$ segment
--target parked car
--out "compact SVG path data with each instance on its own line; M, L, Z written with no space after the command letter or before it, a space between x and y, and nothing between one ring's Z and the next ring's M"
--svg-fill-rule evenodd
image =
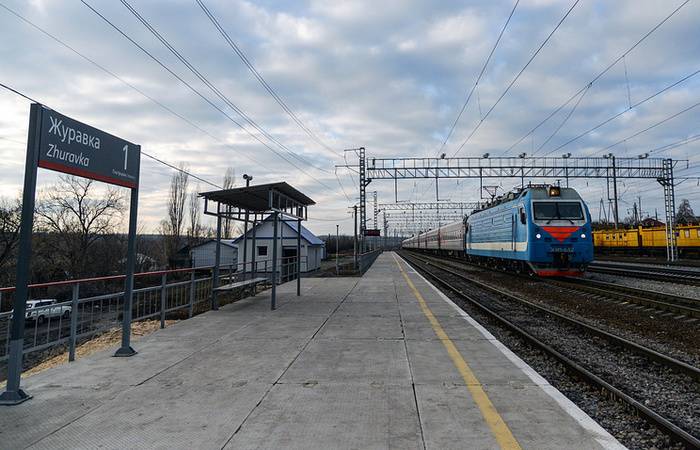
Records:
M43 324L46 319L59 317L70 318L72 306L57 304L57 299L39 299L37 300L29 300L26 304L26 320L35 321L39 324Z

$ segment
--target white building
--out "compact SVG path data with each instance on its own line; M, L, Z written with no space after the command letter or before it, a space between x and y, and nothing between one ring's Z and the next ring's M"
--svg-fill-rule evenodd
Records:
M211 239L195 246L190 249L190 255L194 267L206 267L215 265L216 243L216 239ZM236 264L238 260L238 251L233 239L221 239L220 256L220 267Z
M247 234L246 267L249 272L251 266L252 252L255 251L256 266L258 272L272 271L272 257L274 229L272 215L258 224L255 230L255 249L253 249L253 229L249 229ZM309 272L319 269L321 261L325 255L325 243L317 237L302 225L301 252L301 272ZM283 260L282 264L295 260L297 252L297 220L284 221L280 220L278 228L278 258L290 258ZM240 236L232 242L238 247L238 262L241 269L243 262L244 236ZM284 277L284 267L281 271Z

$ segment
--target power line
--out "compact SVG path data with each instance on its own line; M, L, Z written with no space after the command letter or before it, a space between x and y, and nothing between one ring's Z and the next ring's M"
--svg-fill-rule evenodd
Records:
M170 168L185 174L205 183L218 188L223 189L222 187L212 182L176 166L146 152L141 151L141 155L145 156ZM0 87L1 87L34 103L36 103L46 107L50 109L55 109L15 89L3 83L0 83Z
M224 94L205 76L197 69L176 49L142 16L125 0L121 0L121 3L179 60L222 101L231 108L250 125L269 140L277 145L284 150L291 156L304 164L307 164L319 170L329 173L327 170L315 166L309 161L298 155L287 147L268 132L243 111ZM317 179L300 167L288 160L287 161L298 169L311 177L321 184L324 183ZM248 129L239 124L246 132ZM255 134L248 132L253 136Z
M665 87L642 100L632 105L627 109L624 110L619 113L614 115L586 131L578 135L545 154L545 156L550 154L576 141L582 137L596 130L632 110L665 92L675 87L700 73L700 70L696 70L690 74Z
M235 150L235 148L223 140L212 134L187 118L141 90L121 77L60 39L0 2L1 7L19 19L43 34L101 70L119 81L150 101L186 123L220 143ZM241 154L246 158L252 162L264 168L264 165L247 154ZM24 95L23 94L16 92L20 95Z
M439 155L454 132L456 126L464 112L484 73L497 47L501 40L504 33L512 18L520 0L516 0L515 4L511 10L509 15L499 34L497 39L488 56L474 84L470 90L463 105L460 110L449 131L438 151Z
M686 108L651 125L644 129L633 134L606 147L602 148L591 155L592 156L616 146L650 130L667 122L699 106L700 106L700 102L698 102Z
M637 47L683 8L691 0L686 0L648 31L628 49L606 67L584 86L561 105L554 110L544 119L509 147L504 153L508 153L510 151L538 129L568 104L585 90L588 89L604 75Z
M539 145L537 149L533 153L533 155L537 154L543 147L549 143L551 139L555 136L568 121L572 116L577 109L581 102L585 96L589 91L590 85L589 88L585 89L576 102L565 118L549 137ZM549 153L545 154L545 156L553 152L551 150Z
M335 171L335 176L341 189L343 194L347 200L348 202L352 202L350 198L347 194L338 175L337 171L337 167Z
M695 135L676 141L672 143L649 150L650 154L658 151L669 150L700 140L700 134L695 134Z
M340 157L340 153L334 150L327 145L309 128L305 125L277 93L269 84L249 60L245 54L225 30L217 19L202 0L196 0L198 4L203 11L228 44L248 68L258 81L298 126L317 143L334 154Z
M155 62L179 81L185 85L185 86L224 116L276 155L294 167L305 173L324 186L329 187L306 172L269 145L237 121L207 97L163 63L151 53L129 36L103 15L84 0L79 0L88 8L125 38L138 48Z
M471 132L454 153L452 157L456 156L467 143L501 101L506 95L531 63L544 47L554 34L560 27L573 10L581 0L575 0L554 28L540 45L527 62L513 79L497 100L480 120Z

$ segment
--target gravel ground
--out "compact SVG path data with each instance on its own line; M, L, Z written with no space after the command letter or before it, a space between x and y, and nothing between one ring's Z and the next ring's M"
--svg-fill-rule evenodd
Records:
M585 277L590 279L608 282L630 287L647 289L670 294L692 298L700 299L700 288L697 286L686 285L668 282L649 280L630 277L589 272Z
M670 316L662 317L662 311L653 310L648 312L634 306L624 306L615 301L609 302L595 298L586 293L573 292L557 286L547 285L545 281L534 278L523 278L496 271L489 271L479 267L466 265L458 261L440 261L445 264L471 274L477 279L498 287L515 295L520 295L533 302L640 344L700 368L700 321L689 323L677 320ZM647 286L647 280L638 280L632 287ZM690 286L678 286L686 289Z
M700 321L688 323L674 319L673 316L662 316L663 311L646 311L637 305L625 306L615 301L600 300L588 294L570 290L548 284L544 281L535 279L523 281L522 279L514 280L506 274L495 272L481 272L474 275L479 279L516 295L520 295L533 302L552 309L556 311L658 351L700 368Z
M632 260L625 260L615 259L617 260L599 259L595 258L594 262L603 264L618 265L622 267L633 266L631 267L651 268L660 267L662 268L667 267L677 269L695 271L700 271L700 266L691 264L685 265L681 262L677 261L671 264L667 264L666 262L662 261L643 258L639 258Z
M494 294L479 293L478 288L470 286L469 292L479 295L495 309L499 309L502 314L552 345L560 351L608 380L615 380L615 385L667 417L671 417L675 422L696 435L700 435L700 386L697 382L637 355L631 354L600 339L583 335L579 330L560 323L555 319L539 313L534 313L527 307L515 305L510 301L494 299ZM507 345L522 357L559 389L630 448L674 448L660 432L629 412L619 403L606 399L585 384L571 378L558 363L523 344L518 338L499 328L494 329L490 321L484 324ZM469 313L484 321L484 316L475 312L472 307L465 307Z

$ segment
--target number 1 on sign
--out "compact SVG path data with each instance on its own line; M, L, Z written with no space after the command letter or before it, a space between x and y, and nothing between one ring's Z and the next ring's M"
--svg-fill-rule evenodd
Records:
M128 170L127 169L128 151L128 145L125 145L123 148L124 154L125 152L124 159L124 171Z

